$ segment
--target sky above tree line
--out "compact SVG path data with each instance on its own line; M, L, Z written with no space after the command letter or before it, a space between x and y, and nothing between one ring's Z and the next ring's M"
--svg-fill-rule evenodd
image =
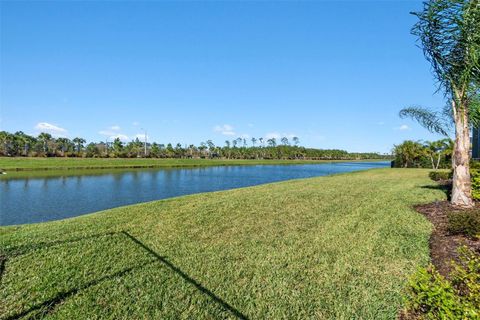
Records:
M0 130L19 131L34 135L43 132L71 138L81 136L90 141L112 141L116 136L126 141L147 135L149 140L164 143L198 144L209 139L220 145L227 139L299 137L302 145L319 148L337 148L355 152L389 152L393 145L407 139L433 140L439 138L412 122L398 118L400 108L415 105L437 108L445 103L441 93L435 94L436 88L429 66L410 31L416 19L409 12L422 9L420 1L256 2L151 2L108 1L98 2L17 2L1 1L0 9Z

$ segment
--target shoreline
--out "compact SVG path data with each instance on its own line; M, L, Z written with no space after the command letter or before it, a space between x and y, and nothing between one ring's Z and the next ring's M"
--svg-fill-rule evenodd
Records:
M121 169L143 169L166 168L195 168L200 167L223 166L262 165L291 165L348 162L375 162L392 161L387 159L372 159L350 160L346 159L340 160L276 160L234 159L161 159L143 158L139 159L119 158L103 158L99 159L93 158L14 158L8 158L2 157L0 160L0 169L7 173L25 171L29 172L33 171L68 170ZM23 162L31 162L29 163L15 166L8 163ZM43 165L45 161L54 161L54 165ZM86 165L77 165L83 161L88 162ZM111 163L113 162L126 162L126 164ZM100 162L110 162L110 164L104 164ZM68 162L76 164L71 166ZM67 163L58 163L63 161ZM142 165L141 162L147 162Z

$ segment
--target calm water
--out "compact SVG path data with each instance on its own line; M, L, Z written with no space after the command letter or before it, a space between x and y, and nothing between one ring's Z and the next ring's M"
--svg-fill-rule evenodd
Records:
M38 178L20 178L0 180L0 225L9 225L48 221L71 217L115 207L142 202L196 193L222 190L249 186L278 181L301 178L313 177L389 166L389 162L369 162L353 163L335 163L300 165L279 165L235 166L181 169L162 169L108 172L92 175L87 174L74 176L54 176Z

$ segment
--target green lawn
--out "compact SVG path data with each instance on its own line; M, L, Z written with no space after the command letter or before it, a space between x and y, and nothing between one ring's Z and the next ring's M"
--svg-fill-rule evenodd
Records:
M428 170L412 169L378 169L367 171L271 184L227 191L195 195L118 208L76 218L49 223L0 228L1 255L6 258L0 289L0 319L42 316L54 319L90 318L129 319L159 318L166 319L213 319L236 318L263 319L293 318L346 319L394 319L401 304L401 291L407 276L429 260L428 240L431 229L430 223L411 208L413 204L428 202L446 197L427 176Z
M134 158L130 159L114 158L36 158L14 157L0 157L0 168L7 171L24 170L43 170L76 169L95 169L118 168L151 168L174 167L222 166L223 165L244 165L279 164L300 164L332 162L339 162L334 160L329 161L321 160L238 160L216 159L164 159Z

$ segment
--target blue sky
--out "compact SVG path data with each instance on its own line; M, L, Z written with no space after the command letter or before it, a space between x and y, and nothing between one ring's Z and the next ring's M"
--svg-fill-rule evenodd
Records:
M128 140L147 131L148 139L163 143L199 143L211 138L217 145L240 136L261 137L299 136L302 145L321 148L339 148L351 151L389 152L393 145L407 139L433 140L440 137L428 133L413 122L399 119L398 112L402 107L415 104L430 107L440 107L444 104L442 94L434 94L436 89L429 67L409 30L416 19L408 13L420 9L422 3L413 1L337 2L312 1L308 2L130 2L126 1L82 2L13 2L1 1L0 91L0 129L37 134L42 131L70 137L81 136L97 142L118 135Z

